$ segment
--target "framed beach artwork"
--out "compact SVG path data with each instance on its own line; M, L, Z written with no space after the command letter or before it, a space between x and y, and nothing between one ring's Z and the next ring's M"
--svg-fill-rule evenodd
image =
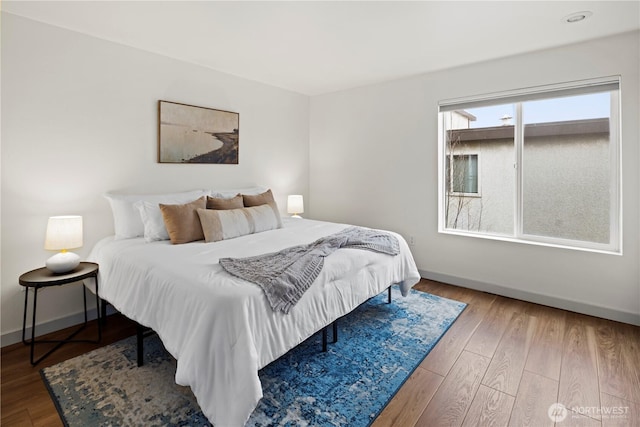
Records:
M158 163L202 163L225 164L238 164L239 138L239 114L232 112L160 100L158 104L159 125L158 142Z

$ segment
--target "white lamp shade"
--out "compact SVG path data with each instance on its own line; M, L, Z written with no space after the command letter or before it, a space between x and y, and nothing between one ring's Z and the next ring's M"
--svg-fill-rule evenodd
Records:
M47 228L44 249L49 250L65 250L83 247L83 227L82 216L55 216L49 218Z
M304 208L303 197L302 195L289 195L288 197L287 212L291 214L299 214L304 212Z

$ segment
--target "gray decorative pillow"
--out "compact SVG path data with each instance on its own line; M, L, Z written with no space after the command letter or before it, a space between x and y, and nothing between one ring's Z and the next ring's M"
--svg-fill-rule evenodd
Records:
M214 242L269 230L280 228L279 214L277 218L271 206L267 205L246 208L223 210L201 209L197 209L198 214L206 242Z

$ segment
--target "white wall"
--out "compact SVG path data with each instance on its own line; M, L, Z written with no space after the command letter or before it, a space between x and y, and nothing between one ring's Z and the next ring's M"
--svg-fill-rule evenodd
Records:
M311 98L310 153L310 208L315 218L391 229L415 238L414 257L424 276L470 287L619 320L640 324L640 230L639 125L640 33L634 33L427 74L391 82ZM442 234L437 233L438 204L437 177L437 106L439 100L617 74L622 75L622 139L624 256L618 256Z
M77 251L84 258L97 240L114 232L110 209L102 194L108 191L135 192L159 192L206 188L226 188L259 184L272 187L281 210L285 210L287 193L308 195L308 136L309 98L304 96L117 44L100 40L2 12L2 139L1 152L2 216L1 329L4 345L14 341L21 326L24 294L17 280L21 273L42 266L51 253L43 249L47 218L52 215L79 214L84 216L84 247ZM157 100L166 100L232 111L240 113L240 140L239 165L157 164ZM68 316L82 309L81 291L76 286L45 290L38 309L38 323L43 323L42 332L72 323Z

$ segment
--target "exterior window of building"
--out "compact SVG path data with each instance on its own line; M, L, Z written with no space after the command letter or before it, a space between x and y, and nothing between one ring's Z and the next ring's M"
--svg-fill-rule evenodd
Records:
M474 195L478 194L478 154L451 154L446 158L447 168L447 192L452 193Z
M541 87L471 98L440 102L439 121L440 145L440 203L439 228L441 232L617 253L621 247L620 196L619 81L617 77Z

